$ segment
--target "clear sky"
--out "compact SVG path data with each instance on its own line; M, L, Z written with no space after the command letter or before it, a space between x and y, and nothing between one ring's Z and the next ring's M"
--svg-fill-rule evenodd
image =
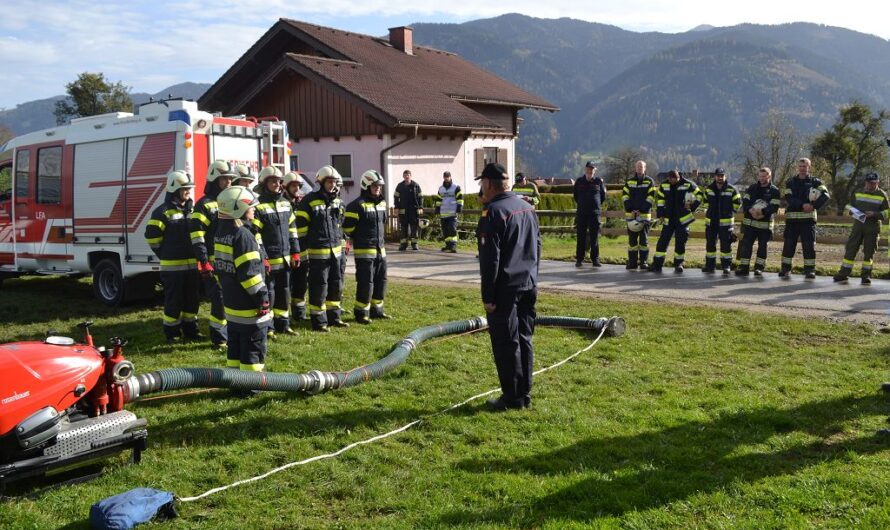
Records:
M64 94L64 85L83 71L102 72L112 81L121 81L139 92L154 92L183 81L213 82L230 66L281 16L373 35L385 35L389 27L417 22L460 22L514 12L542 18L567 17L610 24L634 31L684 32L701 24L727 26L745 22L772 24L800 21L834 25L890 39L890 1L746 0L731 2L695 0L516 0L503 4L476 2L434 2L426 0L193 0L117 1L3 0L0 18L0 108L10 108L22 102Z

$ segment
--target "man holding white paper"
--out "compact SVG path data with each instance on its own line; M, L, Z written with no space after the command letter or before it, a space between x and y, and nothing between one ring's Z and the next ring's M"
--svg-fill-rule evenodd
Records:
M845 255L840 269L834 277L835 282L846 282L851 274L855 258L861 246L863 249L861 283L867 285L871 283L871 277L873 266L873 258L877 245L882 223L890 218L890 207L886 193L879 188L879 176L875 173L869 173L865 178L864 190L855 193L850 203L844 207L855 219L850 235L846 244Z

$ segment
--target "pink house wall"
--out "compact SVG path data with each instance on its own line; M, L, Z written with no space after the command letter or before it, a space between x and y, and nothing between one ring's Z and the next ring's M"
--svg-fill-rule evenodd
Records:
M388 203L392 205L392 196L395 186L402 181L402 172L406 169L411 170L413 179L420 184L424 195L434 195L441 184L443 171L450 171L454 180L465 193L478 193L479 187L474 178L474 149L486 147L495 147L508 150L510 154L507 166L508 173L512 176L515 171L515 141L511 138L471 138L465 141L461 137L453 140L445 136L437 140L435 136L418 136L392 149L385 154L386 174L388 178L386 192ZM405 139L404 135L393 138L386 134L382 140L374 136L364 136L358 141L353 136L336 141L332 138L321 138L318 142L307 139L293 145L293 151L298 157L299 170L307 174L312 180L318 168L331 163L331 155L340 154L351 155L353 185L346 185L342 194L343 201L349 202L360 194L359 180L362 173L370 168L380 171L380 151Z

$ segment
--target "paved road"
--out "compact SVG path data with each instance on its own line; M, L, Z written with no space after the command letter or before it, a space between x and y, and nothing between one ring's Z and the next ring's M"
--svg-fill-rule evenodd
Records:
M734 275L706 274L697 269L688 269L682 274L675 274L671 268L660 274L625 270L624 266L608 265L595 269L588 264L577 270L571 262L545 261L541 263L540 288L544 290L581 292L604 298L639 301L673 302L683 304L705 304L723 307L775 312L805 317L829 318L881 324L890 323L890 281L876 280L869 286L861 286L857 277L846 284L835 284L830 277L819 277L814 280L804 280L801 275L792 275L791 279L779 279L775 273L767 273L763 278L741 278ZM388 253L388 273L391 278L454 283L479 284L478 263L472 253L448 254L427 250L402 252L392 249Z

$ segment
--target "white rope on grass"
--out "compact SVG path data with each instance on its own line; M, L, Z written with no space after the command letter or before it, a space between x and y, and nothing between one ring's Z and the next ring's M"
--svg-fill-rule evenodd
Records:
M217 493L239 486L259 481L285 470L317 461L336 457L350 450L363 445L367 445L403 432L427 420L447 413L474 401L490 395L501 390L500 388L495 388L473 396L439 411L422 417L391 431L349 444L334 452L315 456L299 461L291 462L270 470L262 474L208 490L198 495L178 499L183 503L196 501ZM593 348L603 336L608 326L603 325L599 335L589 345L566 358L554 364L535 371L532 375L538 375L560 366L570 361L579 355Z

